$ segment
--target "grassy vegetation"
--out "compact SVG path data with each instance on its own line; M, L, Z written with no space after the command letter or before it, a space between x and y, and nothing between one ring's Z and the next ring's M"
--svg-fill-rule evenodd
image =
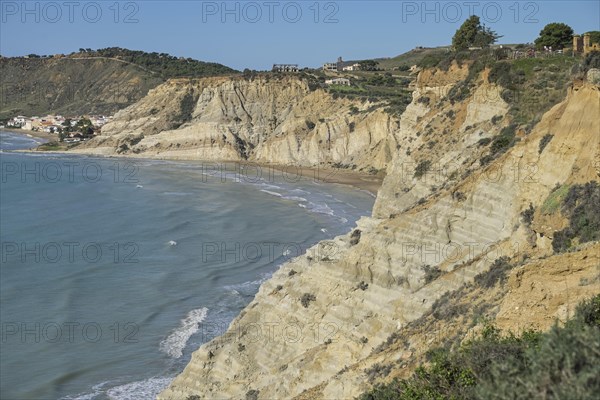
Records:
M565 185L555 187L548 197L544 202L541 207L541 213L547 215L555 213L559 208L570 189L569 185L565 184Z
M53 151L66 150L67 146L58 142L54 141L46 143L45 143L37 147L37 150L44 151Z
M426 68L435 67L447 71L454 61L460 66L469 64L469 75L449 91L448 98L451 102L458 102L467 98L472 92L476 85L475 80L486 67L490 69L489 78L490 82L498 84L505 89L501 96L510 106L510 113L514 123L520 125L535 124L547 110L565 97L568 84L572 81L574 71L581 71L586 70L600 63L600 57L589 56L584 60L566 55L557 55L541 58L532 58L510 59L510 49L491 48L476 51L440 52L430 54L420 59L419 66Z
M412 92L408 88L411 81L408 79L389 72L385 73L377 72L367 72L363 71L349 76L352 86L338 85L332 85L325 88L336 98L340 97L354 99L364 101L378 102L383 101L388 105L383 109L390 114L399 116L404 111L406 107L412 100Z
M600 294L579 305L573 318L563 326L556 325L548 332L525 331L518 335L503 332L491 325L486 326L480 336L453 348L436 348L427 353L427 363L418 367L413 376L407 379L396 379L387 384L379 385L360 396L360 400L481 399L576 399L594 398L600 391L600 307ZM379 371L392 372L380 366L371 375L379 375Z
M89 51L84 52L80 55L87 57L101 57L116 58L139 65L159 74L165 79L180 77L196 77L220 75L238 72L221 64L204 62L188 58L180 58L164 53L158 53L154 52L150 53L116 47L112 47Z
M516 124L528 124L534 121L538 121L545 112L565 97L568 85L572 80L572 70L581 60L565 55L557 55L552 57L542 58L523 58L506 63L503 73L498 76L496 82L506 89L501 97L511 105L510 112Z
M409 68L413 65L419 65L424 58L433 57L437 55L443 55L448 53L450 47L438 47L434 48L416 48L392 58L378 59L377 60L379 68L386 70L403 69L408 66Z

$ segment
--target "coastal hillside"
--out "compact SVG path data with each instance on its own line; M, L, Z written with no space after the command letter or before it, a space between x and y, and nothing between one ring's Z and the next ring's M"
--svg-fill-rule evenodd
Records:
M454 346L485 331L490 324L517 332L530 329L548 330L556 321L566 321L579 302L600 292L600 214L599 121L600 87L588 72L588 81L571 76L572 69L551 67L552 61L543 61L536 72L507 94L512 79L499 79L520 71L522 64L496 63L478 68L476 63L451 62L447 67L426 69L420 73L412 102L391 131L396 146L372 217L360 220L355 231L320 244L280 268L230 326L228 332L199 348L186 368L158 398L163 399L231 398L282 398L315 399L369 397L375 385L410 376L435 346ZM554 69L556 82L533 107L525 108L521 102L536 89L532 88L517 99L515 89L525 88ZM530 115L529 124L515 122Z
M114 120L103 127L101 135L73 149L77 152L110 155L138 156L177 159L216 160L236 160L302 166L325 166L343 168L373 173L386 168L398 146L395 134L399 126L399 119L386 112L379 103L337 97L320 88L314 88L309 81L296 76L259 75L254 77L219 77L196 79L173 79L150 91L145 98L116 114Z
M67 55L16 57L12 58L0 57L0 86L1 90L0 111L0 119L23 115L28 116L52 113L69 116L89 114L110 115L142 99L150 90L170 78L177 76L206 76L228 74L236 71L219 64L205 63L190 59L180 59L166 54L150 53L117 48L95 50L87 49Z

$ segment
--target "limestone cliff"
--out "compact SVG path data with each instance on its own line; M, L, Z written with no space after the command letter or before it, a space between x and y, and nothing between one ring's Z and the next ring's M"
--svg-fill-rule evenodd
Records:
M395 133L399 122L372 104L335 98L321 89L311 90L307 82L294 77L267 78L263 76L252 79L236 78L209 78L193 80L172 80L152 90L145 98L115 115L115 120L104 127L100 136L74 150L78 152L126 155L177 159L218 160L245 160L255 162L308 166L335 165L374 172L387 167L397 146Z
M480 161L488 151L486 145L509 125L508 107L499 94L500 88L487 82L486 70L477 78L476 87L465 100L450 102L446 93L468 73L455 65L448 71L423 71L419 77L412 102L397 125L380 111L368 111L352 116L349 110L350 102L334 101L321 91L312 92L300 82L291 82L283 89L265 81L254 87L247 82L205 81L159 87L151 96L165 90L183 104L191 98L189 110L165 132L149 127L166 122L160 116L162 104L154 101L136 105L123 112L107 132L126 131L100 139L109 153L115 152L126 134L144 136L130 151L152 151L158 155L176 155L176 142L201 137L193 151L181 154L227 158L241 157L276 162L338 162L388 168L372 217L360 220L356 231L318 245L280 268L261 288L249 306L233 321L227 333L197 349L187 367L158 398L163 399L185 399L192 394L205 398L243 398L249 391L261 398L354 398L370 386L366 369L378 362L398 362L404 372L425 349L439 338L457 333L454 325L441 323L423 329L434 302L449 291L461 290L502 255L522 265L510 273L509 286L488 291L468 289L460 301L488 302L501 326L545 328L583 297L599 290L600 246L597 241L566 255L553 255L551 244L553 232L564 227L565 221L542 216L539 207L557 184L586 182L599 179L596 163L600 147L599 87L588 83L571 90L565 100L551 109L529 133L517 130L515 144L488 164ZM531 204L537 208L530 223L524 223L522 214ZM536 318L519 317L518 306L526 312L544 312ZM541 152L540 141L550 133L554 136ZM313 130L305 128L307 118L316 124ZM276 124L268 125L273 115L281 115ZM157 108L156 116L148 115L149 107ZM334 150L319 157L330 144ZM354 132L350 133L349 122L355 122ZM591 284L577 285L583 278ZM247 144L242 149L236 138Z

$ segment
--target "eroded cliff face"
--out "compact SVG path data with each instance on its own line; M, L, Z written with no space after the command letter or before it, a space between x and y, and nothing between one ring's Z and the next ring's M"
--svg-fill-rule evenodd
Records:
M545 328L583 297L600 289L597 276L600 257L597 242L571 255L552 256L551 242L554 231L564 227L564 221L547 221L537 210L531 224L524 223L521 213L531 205L539 206L557 184L599 180L594 162L598 159L600 123L598 116L600 93L598 86L588 84L571 91L565 100L550 110L530 133L517 132L518 143L483 168L479 160L488 152L483 139L495 137L510 122L507 104L499 97L499 88L487 82L485 71L478 79L475 90L464 101L448 101L447 91L467 74L466 70L454 66L447 72L422 72L411 105L406 109L398 129L391 129L393 138L381 139L393 155L372 217L359 220L357 230L318 245L280 268L260 289L252 303L233 321L227 333L197 349L187 367L158 398L163 399L185 399L192 394L205 398L243 398L251 390L261 398L353 398L370 386L366 369L378 362L404 360L406 372L411 360L433 342L432 329L438 338L452 331L452 326L442 324L425 331L415 328L414 322L426 316L438 298L471 282L476 274L486 271L499 255L522 261L522 270L511 272L509 293L467 293L464 298L494 299L499 322L506 327L519 306L532 312L536 306L525 298L531 295L543 307L545 319L528 320L534 327ZM564 282L576 285L571 276L595 283L577 288L576 295L565 295ZM365 129L376 121L389 128L389 121L374 112L364 114ZM288 126L298 128L305 118L319 118L297 113ZM302 99L325 96L301 87L289 90L308 94ZM547 274L553 277L541 291L534 283ZM549 132L555 136L541 153L539 143ZM283 146L285 157L297 157L300 153L289 145ZM398 344L387 339L396 335L407 339ZM288 106L293 110L302 109L303 100ZM584 261L571 268L570 263L581 256ZM344 112L336 121L347 120ZM378 153L373 145L368 151Z
M172 80L152 90L145 98L115 115L114 121L103 127L101 136L77 148L75 152L181 159L210 160L235 160L303 166L335 166L375 172L386 168L396 150L396 135L399 122L372 104L334 98L323 90L311 90L306 82L295 77L243 79L245 78L210 78L195 80Z

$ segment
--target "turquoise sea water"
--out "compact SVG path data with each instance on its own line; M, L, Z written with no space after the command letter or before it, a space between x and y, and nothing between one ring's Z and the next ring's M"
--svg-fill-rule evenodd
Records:
M259 286L284 262L317 242L349 231L360 216L369 215L375 199L366 192L340 185L324 185L309 178L270 170L228 165L226 176L217 164L93 158L67 155L13 153L9 151L33 146L36 140L7 132L0 132L0 243L1 399L148 399L156 395L188 362L191 352L223 330L257 292Z

